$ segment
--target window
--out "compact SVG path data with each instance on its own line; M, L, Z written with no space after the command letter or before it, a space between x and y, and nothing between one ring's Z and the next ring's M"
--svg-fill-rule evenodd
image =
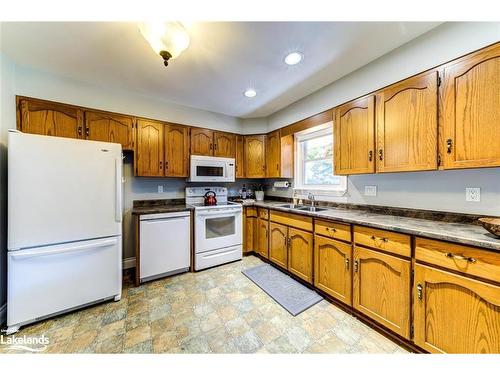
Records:
M333 165L333 134L332 123L329 123L295 134L295 145L296 149L295 172L296 179L295 184L295 189L310 191L328 191L345 192L346 188L347 180L345 176L335 176Z

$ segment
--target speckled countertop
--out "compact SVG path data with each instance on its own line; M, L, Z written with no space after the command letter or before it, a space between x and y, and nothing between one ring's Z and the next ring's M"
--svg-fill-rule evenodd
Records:
M277 201L263 201L249 204L254 206L294 213L342 222L361 225L398 232L458 243L491 249L500 252L500 239L491 234L482 227L477 225L439 221L373 213L367 211L359 210L330 207L324 207L329 209L327 210L313 213L280 207L288 203Z
M183 200L144 200L142 201L134 201L134 206L131 212L133 216L134 215L142 215L164 213L176 212L185 211L190 211L194 208L185 204Z

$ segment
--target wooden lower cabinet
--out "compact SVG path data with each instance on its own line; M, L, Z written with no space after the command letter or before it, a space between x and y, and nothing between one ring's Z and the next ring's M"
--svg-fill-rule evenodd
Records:
M284 225L272 222L270 224L270 241L269 256L269 260L286 269L288 264L288 227Z
M353 264L353 301L352 306L359 311L393 331L406 339L410 339L410 281L411 261L356 246L354 249Z
M261 218L257 218L257 232L258 241L257 244L257 251L261 256L265 258L269 258L269 221Z
M331 296L348 305L352 305L352 301L351 297L352 293L352 246L346 243L316 235L314 241L314 285Z
M417 345L432 353L500 353L500 287L498 286L430 267L417 264L415 269L414 292L414 340Z
M313 234L305 231L293 228L288 228L288 270L297 276L310 283L313 283Z
M256 226L257 218L253 217L246 217L245 220L245 230L244 245L243 252L246 253L254 251L256 251L256 245L257 233Z

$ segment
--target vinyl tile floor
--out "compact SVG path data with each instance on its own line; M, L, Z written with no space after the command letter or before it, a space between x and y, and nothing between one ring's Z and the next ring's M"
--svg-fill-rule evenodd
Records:
M258 257L248 256L241 261L195 273L187 273L147 283L136 288L132 285L124 285L122 299L118 302L108 302L31 325L21 329L14 337L39 337L43 334L50 342L42 353L407 353L405 350L332 304L324 300L295 317L291 315L251 281L242 274L242 270L263 263ZM26 353L24 349L14 349L5 343L0 345L0 353ZM4 341L11 336L2 336Z

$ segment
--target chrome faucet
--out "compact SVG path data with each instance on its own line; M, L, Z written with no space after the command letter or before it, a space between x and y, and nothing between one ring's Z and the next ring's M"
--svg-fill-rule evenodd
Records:
M315 199L314 194L310 193L308 193L308 200L312 201L311 202L311 207L314 207L315 203Z

